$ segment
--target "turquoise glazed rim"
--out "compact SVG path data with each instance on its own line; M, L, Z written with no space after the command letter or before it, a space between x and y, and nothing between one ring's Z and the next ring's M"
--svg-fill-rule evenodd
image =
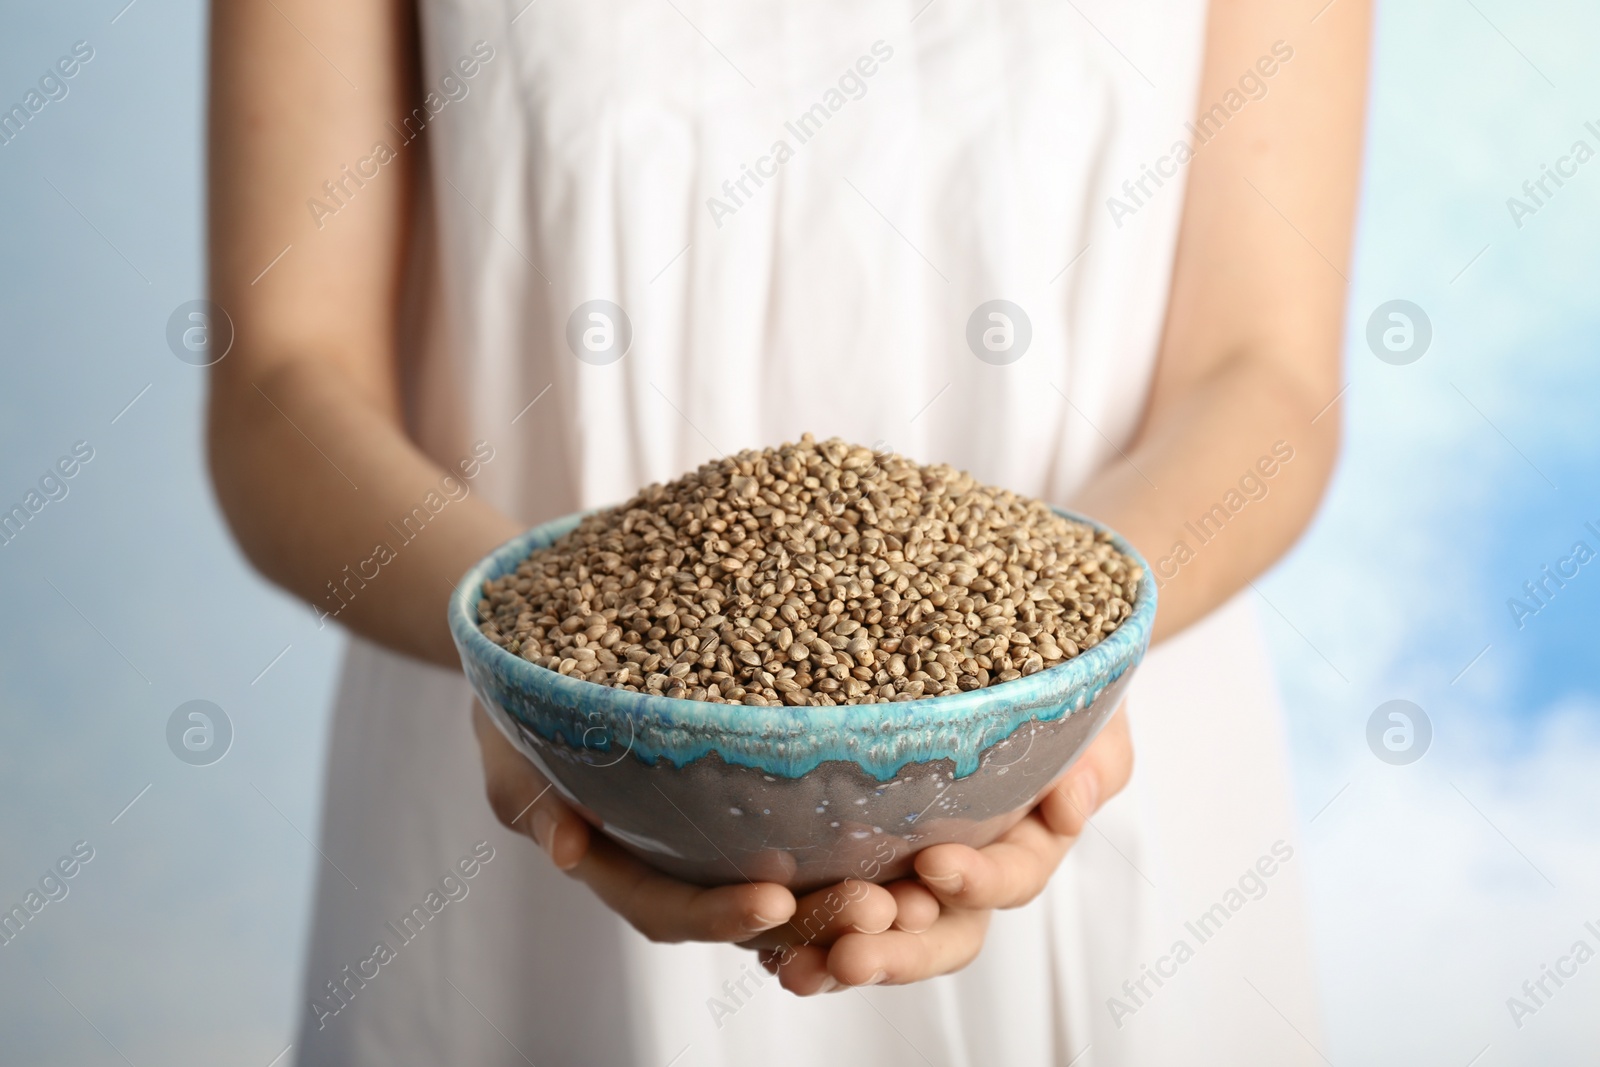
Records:
M601 754L619 746L648 765L664 761L678 768L715 752L727 763L753 768L777 777L796 779L828 761L852 762L879 781L890 781L905 764L952 760L958 778L977 771L982 752L1031 720L1054 721L1090 706L1103 689L1143 660L1155 615L1158 595L1149 565L1120 535L1087 517L1055 507L1056 514L1110 533L1114 546L1137 562L1143 572L1131 614L1102 642L1057 666L1021 678L962 693L900 702L831 706L748 706L656 696L571 678L530 662L490 641L478 628L477 611L485 583L511 573L534 550L546 547L573 529L586 513L570 515L530 529L494 550L463 577L449 603L449 624L467 674L478 693L544 739Z

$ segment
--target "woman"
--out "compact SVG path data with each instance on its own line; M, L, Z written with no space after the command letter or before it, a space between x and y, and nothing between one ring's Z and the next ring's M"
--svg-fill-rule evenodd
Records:
M1290 545L1312 515L1336 456L1344 275L1357 183L1368 11L1364 3L1166 0L1147 4L720 3L404 0L242 0L214 11L211 125L211 286L238 334L212 378L209 442L217 493L243 549L265 574L353 632L333 724L317 911L297 1053L302 1063L963 1064L1295 1063L1320 1057L1281 735L1250 604L1235 595ZM893 448L1101 517L1142 548L1162 584L1158 638L1130 701L1072 773L1006 840L980 852L948 845L919 856L916 879L859 893L822 937L799 943L785 920L810 903L773 884L702 890L661 877L590 832L474 708L444 624L444 598L470 563L521 528L673 477L720 452L796 439L805 430ZM427 912L402 933L395 923L440 885Z

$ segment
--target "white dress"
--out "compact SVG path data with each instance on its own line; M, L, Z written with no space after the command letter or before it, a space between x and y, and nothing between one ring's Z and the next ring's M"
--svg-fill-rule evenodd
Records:
M1117 225L1105 203L1184 132L1198 75L1205 5L1198 1L925 0L421 0L428 138L397 150L429 154L417 219L428 250L412 304L406 384L413 436L444 465L469 457L479 439L495 450L471 487L528 524L623 498L726 451L830 434L964 467L983 479L1062 503L1132 437L1151 381L1182 200L1182 176L1168 179ZM692 1067L915 1064L1025 1067L1315 1063L1320 1037L1280 714L1251 605L1237 601L1147 657L1129 698L1138 761L1132 785L1102 810L1039 901L995 918L981 957L961 973L913 986L795 999L735 946L651 945L496 821L486 804L464 680L354 639L342 676L333 724L315 921L296 1054L302 1064L622 1065ZM569 346L569 316L595 299L621 306L632 342L620 359L583 309ZM983 331L1003 322L974 312L993 299L1022 308L1032 340L1012 309L1010 352L984 349Z

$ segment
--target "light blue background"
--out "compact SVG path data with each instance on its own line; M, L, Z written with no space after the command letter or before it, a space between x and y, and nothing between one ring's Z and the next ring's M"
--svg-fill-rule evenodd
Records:
M1519 631L1505 602L1587 534L1584 520L1600 521L1597 201L1600 161L1592 162L1519 230L1504 202L1579 137L1600 112L1593 48L1600 19L1592 4L1448 0L1382 6L1377 37L1367 177L1349 317L1346 451L1326 508L1297 550L1259 585L1289 716L1325 1003L1321 1051L1334 1063L1579 1063L1600 1004L1600 963L1591 963L1518 1030L1504 1003L1600 917L1595 634L1600 631L1600 562L1589 566ZM97 55L0 156L0 346L0 506L9 507L80 438L96 456L0 556L0 904L11 905L77 840L91 842L96 857L0 956L0 1023L6 1062L87 1065L131 1062L267 1064L290 1043L311 884L327 707L342 637L252 575L225 534L203 474L199 431L202 372L174 360L163 339L169 312L200 294L202 11L197 4L150 0L97 2L7 9L0 17L0 104L10 106L75 40L88 39ZM176 705L200 697L224 706L237 731L232 752L211 768L185 767L165 749L164 724ZM1434 749L1410 768L1382 765L1365 747L1365 720L1379 703L1399 696L1418 702L1434 722ZM1433 319L1434 343L1421 362L1398 368L1374 359L1362 337L1370 311L1393 297L1416 301Z

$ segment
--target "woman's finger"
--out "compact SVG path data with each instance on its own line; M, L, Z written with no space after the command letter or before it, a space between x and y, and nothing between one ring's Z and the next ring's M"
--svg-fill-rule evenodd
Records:
M1014 908L1033 900L1041 891L1101 802L1122 789L1131 775L1132 748L1124 710L1120 707L1070 770L1042 799L1032 812L993 843L979 850L956 844L936 845L918 854L914 863L920 878L946 907L973 909Z
M1131 778L1133 763L1133 751L1125 702L1107 722L1100 733L1063 777L1040 801L1036 808L1051 829L1062 836L1075 838L1100 806L1123 789Z
M981 849L952 844L934 846L917 855L915 863L919 876L946 907L969 909L1015 908L1026 904L1040 893L1064 857L1073 840L1053 833L1036 812L1032 812L996 841Z
M856 879L849 880L808 894L797 901L795 910L789 921L744 942L747 948L776 948L788 945L813 945L825 948L846 932L878 933L889 928L896 918L897 906L895 897L884 887Z
M569 873L589 886L599 898L653 942L703 941L710 942L741 942L789 921L797 903L788 889L773 883L747 883L707 889L671 878L638 859L604 836L596 833L587 852Z
M561 870L569 870L581 860L590 844L590 825L567 805L533 764L506 739L478 702L474 701L473 724L480 746L485 773L486 795L492 810L504 825L533 839Z
M842 936L828 953L827 965L830 973L843 985L902 984L920 981L958 970L970 963L982 947L991 913L983 910L947 909L925 933L911 933L894 929L875 935L853 933Z
M939 917L941 910L941 903L928 887L913 877L890 883L885 887L894 898L897 908L894 925L897 929L912 933L920 933L929 929Z
M828 950L818 946L803 946L763 950L760 957L762 965L768 972L777 976L783 988L796 995L805 996L835 991L844 987L828 970Z

